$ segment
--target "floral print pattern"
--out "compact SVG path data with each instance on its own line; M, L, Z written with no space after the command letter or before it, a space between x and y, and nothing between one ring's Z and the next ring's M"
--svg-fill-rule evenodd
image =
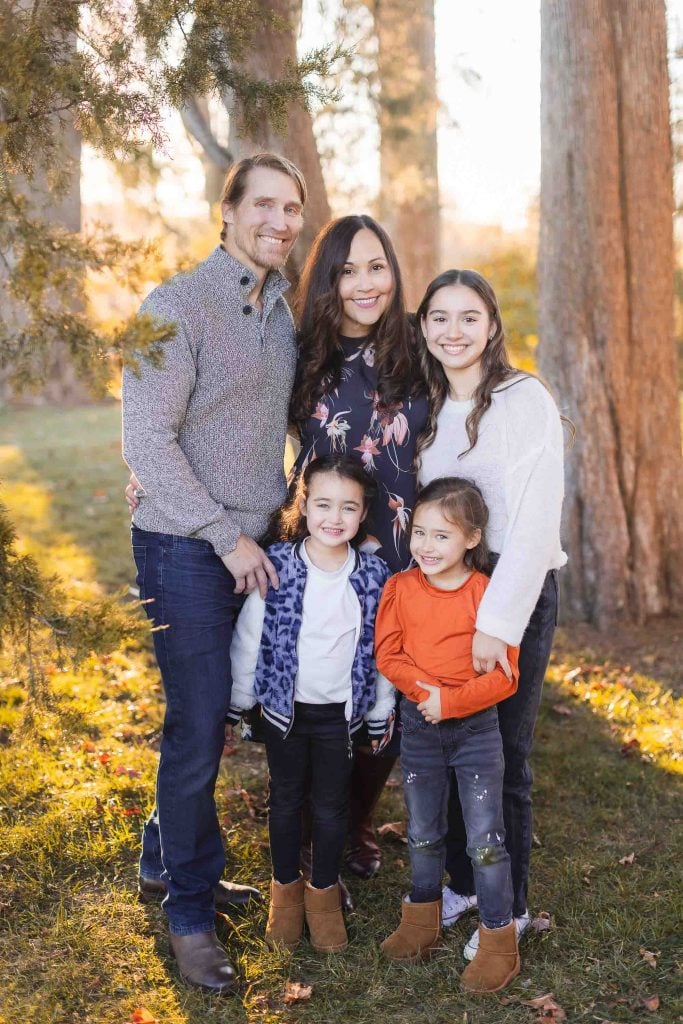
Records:
M369 512L367 525L368 537L363 547L381 556L393 572L406 568L410 562L407 529L416 490L416 482L413 466L416 441L427 422L428 406L426 397L405 398L389 409L380 406L373 346L363 344L365 339L340 338L346 360L339 385L323 395L309 419L300 424L301 450L292 471L292 483L312 459L325 454L344 453L359 459L366 471L377 481L379 493Z

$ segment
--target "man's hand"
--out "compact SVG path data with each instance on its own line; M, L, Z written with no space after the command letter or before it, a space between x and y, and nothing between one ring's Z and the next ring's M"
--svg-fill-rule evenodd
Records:
M512 674L507 656L507 644L502 640L477 630L473 638L472 651L473 666L476 672L480 674L494 671L497 662L499 663L508 679L512 680Z
M125 490L125 498L131 515L133 515L140 503L140 497L144 494L144 490L134 473L131 473L128 484Z
M279 586L279 580L275 568L264 552L255 541L244 534L240 534L235 548L229 553L221 557L223 563L236 580L235 593L248 593L258 587L261 597L265 598L269 583L277 590Z
M441 699L441 693L440 688L420 681L417 682L420 688L428 691L429 696L421 702L417 704L417 708L422 714L426 721L432 724L437 724L442 720Z

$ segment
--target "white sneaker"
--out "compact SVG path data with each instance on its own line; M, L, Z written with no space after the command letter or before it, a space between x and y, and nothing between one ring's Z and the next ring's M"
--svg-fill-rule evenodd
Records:
M465 960L472 961L478 949L479 941L479 930L477 928L463 949L463 955ZM514 918L518 940L530 926L531 922L530 914L527 910L522 916ZM456 898L463 899L463 897L457 897Z
M476 895L468 896L462 895L455 892L448 886L444 886L442 890L442 927L447 928L454 924L466 913L477 906L477 899Z

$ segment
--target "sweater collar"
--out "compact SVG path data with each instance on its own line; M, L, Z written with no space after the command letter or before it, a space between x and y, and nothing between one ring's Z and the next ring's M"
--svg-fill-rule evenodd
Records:
M219 245L209 255L206 260L206 265L217 274L230 289L234 289L246 298L253 288L256 282L256 277L252 270L245 266ZM273 270L268 271L261 293L264 308L270 305L292 285L280 270Z

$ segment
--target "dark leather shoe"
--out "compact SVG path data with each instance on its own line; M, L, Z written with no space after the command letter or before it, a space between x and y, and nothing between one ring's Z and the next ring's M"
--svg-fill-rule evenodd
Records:
M345 863L348 869L359 878L366 880L373 878L381 868L381 852L370 829L359 830L352 838L353 843L347 851L345 857Z
M254 887L221 880L214 889L214 900L216 911L223 912L246 907L250 900L262 901L263 897L260 891ZM138 880L139 899L144 903L161 902L164 898L167 891L165 883L160 879L154 879L139 875Z
M218 940L214 930L185 935L178 935L170 933L169 937L171 950L177 962L180 974L186 982L218 994L230 994L234 991L237 981L236 971L228 958L225 950Z

